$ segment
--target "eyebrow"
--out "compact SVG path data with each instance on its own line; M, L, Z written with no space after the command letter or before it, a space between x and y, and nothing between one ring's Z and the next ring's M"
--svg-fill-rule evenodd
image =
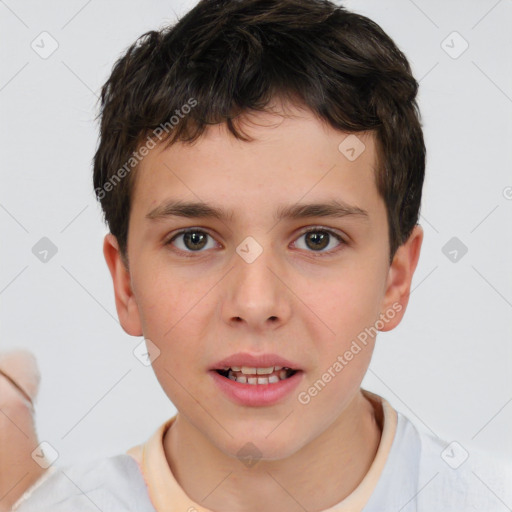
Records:
M328 202L285 205L280 206L276 211L274 216L276 220L289 219L298 219L314 217L326 217L339 218L349 216L369 220L369 215L367 211L356 206L349 205L339 200L334 199ZM159 220L171 217L202 218L214 218L225 221L226 220L233 220L234 212L202 202L192 202L173 200L165 201L145 215L148 220Z

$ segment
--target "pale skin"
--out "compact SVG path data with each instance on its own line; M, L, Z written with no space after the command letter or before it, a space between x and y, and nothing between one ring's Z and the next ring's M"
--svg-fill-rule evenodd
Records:
M337 503L353 491L365 475L374 458L381 437L372 406L360 393L360 385L370 361L374 340L306 406L299 403L296 395L270 407L243 407L228 400L213 384L208 369L218 360L241 350L255 354L274 352L299 363L304 375L300 390L307 389L350 346L351 340L398 302L403 308L381 330L391 330L400 322L408 303L411 281L420 253L423 231L418 225L389 265L388 234L385 205L376 188L374 177L375 148L372 136L360 134L367 149L352 163L337 148L346 135L318 121L308 111L291 108L293 116L283 118L274 114L254 114L243 128L255 141L236 141L222 124L211 127L194 145L176 144L167 149L156 148L142 161L134 191L128 239L129 270L124 266L114 236L106 235L103 251L113 279L118 314L125 332L150 339L162 351L153 364L157 379L180 413L163 441L167 462L186 494L201 505L215 511L255 512L260 510L319 511ZM298 203L325 203L334 198L367 211L367 217L349 215L341 218L273 219L277 206ZM152 210L168 199L200 201L234 211L231 219L169 217L152 220L145 217ZM315 256L301 232L312 225L328 228L344 236L347 244L340 247L334 236L326 247L331 256ZM183 235L166 245L178 230L193 227L211 235L198 253L185 244ZM250 235L264 250L250 265L235 252L238 245ZM257 464L247 469L237 458L237 451L250 440L263 455Z
M0 512L8 512L23 492L41 477L46 470L34 461L31 454L39 444L36 431L34 418L35 410L32 402L36 395L39 382L36 364L31 354L24 351L15 351L7 353L0 353L0 369L9 376L0 375ZM13 385L9 378L14 380L23 392ZM24 396L27 392L28 398Z
M417 225L389 265L388 230L385 205L374 184L375 147L372 134L357 134L367 149L354 161L349 161L337 148L347 135L319 121L308 111L288 106L288 117L263 112L245 118L243 130L256 140L250 142L236 141L223 124L210 127L193 145L177 143L166 149L161 145L150 151L139 166L132 201L128 238L128 267L120 254L116 238L109 233L104 239L104 253L113 281L117 311L123 329L130 335L146 337L161 350L152 364L160 384L178 411L177 419L164 438L165 457L178 482L191 499L212 511L254 512L263 510L320 511L340 502L354 490L366 474L376 454L381 433L373 405L361 394L360 385L369 364L376 339L370 338L366 347L306 406L298 401L297 393L308 389L349 347L358 334L392 308L396 313L378 330L389 331L399 324L407 307L412 278L418 262L424 230ZM303 375L296 393L269 407L245 407L232 402L216 388L209 370L215 362L240 350L257 355L270 351L298 363ZM297 203L326 203L334 199L365 211L367 215L348 215L341 217L315 217L275 220L276 208ZM146 214L169 199L205 203L234 212L231 219L170 217L148 219ZM235 250L250 235L264 250L251 264L242 259ZM194 251L182 236L169 240L186 227L208 235L202 249ZM236 455L247 442L255 444L262 456L254 466L246 467ZM303 232L315 228L315 233L332 232L325 248L317 249Z

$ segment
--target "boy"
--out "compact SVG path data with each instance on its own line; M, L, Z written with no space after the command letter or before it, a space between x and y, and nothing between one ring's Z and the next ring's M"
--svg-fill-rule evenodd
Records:
M440 455L448 448L448 460L460 457L455 448L421 433L382 398L359 388L369 365L377 332L391 330L403 319L423 237L422 229L417 223L425 168L425 149L416 101L417 85L406 58L375 23L325 0L225 0L201 2L174 27L144 35L117 63L102 92L101 138L94 162L94 186L110 229L103 250L113 280L118 316L127 334L144 337L157 379L179 412L156 431L149 441L116 457L45 473L15 507L19 510L258 511L427 511L504 510L512 505L510 471L474 455L467 461L449 464Z

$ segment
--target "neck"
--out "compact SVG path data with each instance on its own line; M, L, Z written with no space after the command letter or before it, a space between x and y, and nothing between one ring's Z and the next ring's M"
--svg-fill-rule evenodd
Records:
M256 465L244 468L240 461L223 453L206 438L179 413L164 437L164 445L167 461L175 478L186 494L197 503L213 511L256 512L263 510L286 510L291 512L320 511L339 503L354 491L368 471L374 459L380 441L382 426L381 412L359 392L338 420L313 441L285 459L271 460L260 460Z

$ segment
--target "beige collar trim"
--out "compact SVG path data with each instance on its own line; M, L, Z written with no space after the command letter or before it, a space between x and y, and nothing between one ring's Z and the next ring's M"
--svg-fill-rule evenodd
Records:
M163 446L163 439L166 431L176 419L176 414L159 427L146 443L134 447L127 451L138 463L147 486L149 495L153 505L157 512L164 512L194 510L198 512L213 512L201 506L188 497L175 478L167 462ZM397 425L397 413L386 400L374 394L362 389L363 394L371 401L382 404L384 419L381 440L374 460L368 472L355 490L341 502L323 511L324 512L360 512L369 500L379 480L393 443Z

